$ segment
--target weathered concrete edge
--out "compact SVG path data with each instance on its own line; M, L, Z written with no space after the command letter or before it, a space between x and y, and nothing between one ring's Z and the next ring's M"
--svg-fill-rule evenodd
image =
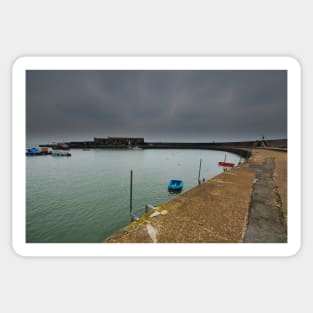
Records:
M274 173L276 166L276 158L272 156L266 156L262 164L253 164L248 167L255 169L255 181L253 185L253 189L251 194L247 228L245 233L244 242L249 243L287 243L287 223L284 217L281 196L279 192L278 187L274 179Z

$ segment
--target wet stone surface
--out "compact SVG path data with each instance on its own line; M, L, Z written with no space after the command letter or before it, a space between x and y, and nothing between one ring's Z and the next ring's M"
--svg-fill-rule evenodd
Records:
M247 230L244 238L244 242L249 243L282 243L287 242L287 230L284 223L281 205L281 200L273 180L273 174L275 167L275 159L268 156L263 164L254 164L249 166L249 168L256 172L251 198Z

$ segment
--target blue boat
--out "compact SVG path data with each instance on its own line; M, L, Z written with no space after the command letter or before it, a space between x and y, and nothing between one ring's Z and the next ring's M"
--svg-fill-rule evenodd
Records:
M41 155L41 151L39 149L35 148L30 148L26 150L26 155L33 156L37 155Z
M171 191L181 191L183 188L183 181L181 180L170 180L168 184L168 190Z

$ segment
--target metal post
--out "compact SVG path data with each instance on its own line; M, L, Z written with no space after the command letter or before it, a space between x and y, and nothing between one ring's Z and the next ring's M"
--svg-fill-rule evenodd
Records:
M198 184L201 184L200 177L201 167L202 159L200 159L199 171L198 176Z
M133 170L131 170L130 173L130 214L132 217L132 197L133 181Z

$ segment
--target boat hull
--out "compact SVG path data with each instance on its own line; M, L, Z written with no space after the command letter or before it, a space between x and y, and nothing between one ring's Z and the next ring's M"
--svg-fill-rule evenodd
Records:
M235 164L234 163L226 162L218 162L219 167L220 166L227 167L234 167Z
M183 188L183 181L179 180L170 180L168 184L168 190L171 191L181 191Z
M67 151L55 150L53 151L52 152L52 156L59 157L63 157L63 156L67 157L71 156L71 153Z

